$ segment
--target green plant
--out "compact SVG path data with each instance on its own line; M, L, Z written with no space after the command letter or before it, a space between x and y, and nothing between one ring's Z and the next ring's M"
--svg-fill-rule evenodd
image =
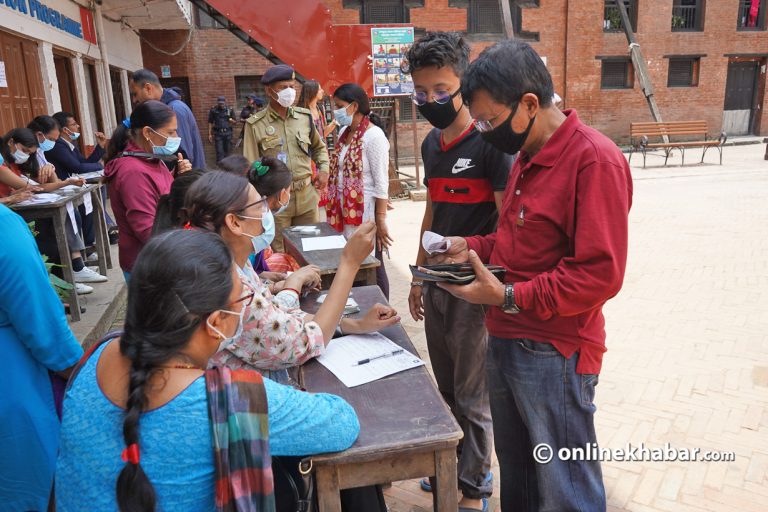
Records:
M73 285L60 278L53 273L53 268L56 267L62 268L62 266L49 261L48 255L41 254L42 260L47 270L50 283L59 298L63 301L68 300L70 291L73 289ZM35 221L27 223L34 238L39 234L35 229Z
M672 18L672 28L674 29L678 29L685 28L686 22L685 18L682 16L677 15L673 15Z

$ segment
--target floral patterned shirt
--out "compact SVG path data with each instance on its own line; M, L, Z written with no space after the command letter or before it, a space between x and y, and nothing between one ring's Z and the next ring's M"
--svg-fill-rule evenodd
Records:
M211 364L219 366L223 365L233 369L253 369L271 378L277 374L283 374L285 369L297 366L323 353L325 346L322 330L316 322L306 320L306 314L299 309L296 294L291 291L283 291L273 296L268 287L259 277L248 260L243 269L238 269L242 281L256 293L250 306L245 311L243 321L243 334L226 348L212 357Z

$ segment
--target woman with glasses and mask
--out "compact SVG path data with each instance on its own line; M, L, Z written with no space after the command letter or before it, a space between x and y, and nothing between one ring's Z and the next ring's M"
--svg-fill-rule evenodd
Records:
M353 408L338 396L302 392L265 379L255 372L214 367L209 369L209 358L241 333L244 314L253 303L255 292L244 285L223 238L204 230L177 230L159 235L148 242L135 263L130 283L124 331L103 341L88 353L73 375L65 395L61 440L55 480L56 509L62 512L81 510L179 510L188 511L235 510L240 503L249 503L252 511L275 511L272 456L316 454L346 449L356 440L360 427Z
M371 332L399 322L394 309L378 304L362 319L341 319L353 281L360 264L371 251L375 234L374 223L365 223L350 238L343 252L336 276L325 300L314 317L299 310L300 294L308 279L299 273L289 275L282 290L275 297L253 269L248 256L267 247L274 227L274 220L267 197L262 197L245 177L218 171L211 171L196 181L186 195L185 211L188 221L184 228L212 231L219 234L231 249L240 278L257 294L245 313L243 333L230 345L213 357L213 363L234 368L254 369L279 382L289 382L287 368L297 366L321 354L339 326L344 334Z
M387 298L389 297L389 284L382 255L393 242L386 223L389 177L389 142L384 132L381 118L370 110L367 94L358 84L345 83L334 92L333 101L336 108L333 113L335 119L341 127L337 144L331 159L326 209L328 223L347 237L363 222L374 220L377 228L377 238L374 254L382 263L377 269L377 283Z
M120 124L113 134L106 154L105 179L108 184L112 207L119 230L119 255L120 265L127 281L136 258L139 252L151 235L159 197L169 193L173 177L163 159L172 159L178 152L181 139L177 134L176 116L172 109L160 101L150 100L139 104L132 113L129 119ZM185 172L191 169L190 161L184 160L177 165L180 171Z

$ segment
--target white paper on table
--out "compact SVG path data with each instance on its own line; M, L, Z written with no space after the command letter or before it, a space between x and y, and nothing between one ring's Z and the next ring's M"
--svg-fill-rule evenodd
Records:
M28 206L37 205L55 202L62 198L60 195L51 193L41 193L35 194L30 199L17 203L18 205L23 206Z
M78 177L80 177L86 180L97 178L100 178L104 176L104 171L102 170L98 170L100 171L93 171L91 172L78 174Z
M392 356L380 358L361 365L356 364L361 360L403 349L398 345L379 333L362 335L351 335L333 339L327 346L325 351L317 360L337 377L342 383L351 388L389 376L406 370L424 365L424 361L408 351Z
M303 252L313 251L339 249L344 249L347 240L341 235L336 235L334 236L330 236L311 238L306 238L302 239Z
M90 193L83 196L83 204L85 208L85 213L87 215L93 212L93 206L91 197ZM68 185L59 189L59 190L66 191L79 192L81 189L81 187L74 185ZM75 227L75 231L77 234L77 230ZM68 207L69 210L69 204Z
M358 305L354 299L350 296L347 300L345 307L357 307ZM324 293L317 298L316 302L320 304L324 302L327 297L327 293Z
M290 231L302 234L312 235L313 234L319 234L320 232L319 228L312 226L295 226L291 228L290 227Z
M438 234L430 231L425 231L422 238L422 246L429 255L443 253L450 249L451 241Z
M74 210L74 206L71 202L67 202L66 205L67 212L69 216L74 233L77 234L79 232L77 223Z

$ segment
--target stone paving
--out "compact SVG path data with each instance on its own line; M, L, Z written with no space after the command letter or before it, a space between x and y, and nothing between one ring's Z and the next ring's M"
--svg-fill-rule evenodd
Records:
M735 453L733 462L603 462L604 477L610 512L637 511L731 511L768 512L768 256L768 163L763 158L765 145L725 147L722 166L712 164L679 166L679 155L672 158L668 167L661 167L664 158L649 156L647 169L632 167L635 182L634 203L630 216L630 253L623 291L606 305L608 349L597 389L597 429L600 448L619 449L631 444L661 449L667 442L673 447ZM391 302L403 314L403 324L423 357L428 359L423 324L414 322L408 313L407 296L410 277L407 265L415 260L424 202L398 201L388 221L395 240L387 266L392 287ZM430 495L419 490L417 480L397 483L385 492L391 512L425 512L431 509ZM498 491L489 503L491 512L498 506ZM716 154L708 153L706 162L716 162ZM632 164L642 165L642 158L633 158ZM687 162L696 161L691 150ZM498 467L494 461L494 472L498 479Z

